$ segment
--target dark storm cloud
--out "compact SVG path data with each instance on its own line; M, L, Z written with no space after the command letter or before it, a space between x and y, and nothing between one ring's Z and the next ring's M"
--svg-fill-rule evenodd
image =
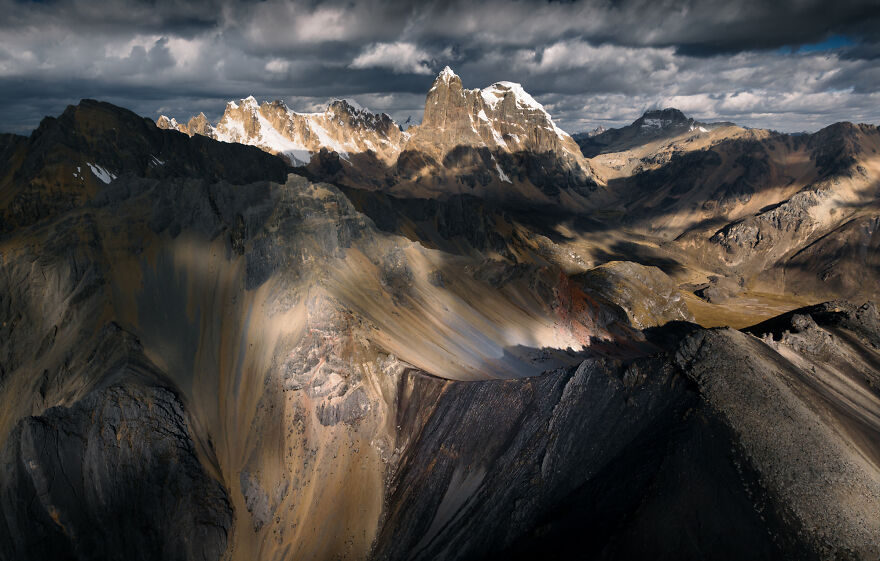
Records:
M875 1L731 1L639 0L576 2L519 1L457 2L302 2L213 0L200 2L110 0L106 1L66 0L39 2L0 1L0 130L27 132L46 114L55 114L84 96L106 99L154 118L162 111L182 118L199 111L216 117L227 100L253 94L259 98L282 98L298 110L314 109L331 97L352 97L374 110L388 111L397 119L419 118L425 94L435 73L448 63L461 75L467 87L480 87L498 80L518 81L547 106L563 127L571 131L632 120L647 108L673 104L698 117L736 120L744 124L791 130L817 128L837 120L879 121L880 5Z
M128 0L103 0L99 1L79 0L63 0L39 2L13 0L0 3L4 9L4 18L0 20L0 29L7 30L31 26L42 27L59 25L68 31L85 33L98 32L112 36L129 34L136 32L168 33L177 35L190 36L215 27L222 22L224 2L159 0L145 2L136 2Z

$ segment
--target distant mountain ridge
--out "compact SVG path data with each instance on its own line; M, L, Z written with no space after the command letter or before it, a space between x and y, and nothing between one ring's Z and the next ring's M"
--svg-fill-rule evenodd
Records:
M688 132L706 133L716 128L735 125L729 122L701 122L687 116L680 110L673 108L666 108L647 111L635 121L629 125L619 128L605 129L572 135L586 157L590 158L604 153L617 152L629 149L645 141L673 137Z
M374 114L343 101L333 101L323 113L296 113L280 101L259 103L252 97L228 104L219 122L213 127L201 113L184 124L163 115L156 121L159 127L221 140L253 145L283 157L295 166L308 166L324 178L351 185L372 185L401 194L432 196L463 192L495 198L542 199L546 202L564 202L583 207L585 196L596 186L592 170L574 140L556 125L548 112L517 83L498 82L484 89L464 89L460 78L448 66L439 73L427 95L423 122L404 131L387 114Z
M349 159L349 154L372 151L384 159L392 159L400 150L399 146L407 136L387 114L375 114L357 107L345 100L333 100L325 111L316 113L299 113L289 109L283 101L277 100L260 104L252 95L242 100L228 102L222 117L215 126L209 123L203 113L191 118L185 125L163 115L156 121L159 127L183 132L191 136L198 134L222 141L252 145L285 158L293 165L307 165L314 154L324 149L337 152L343 159Z

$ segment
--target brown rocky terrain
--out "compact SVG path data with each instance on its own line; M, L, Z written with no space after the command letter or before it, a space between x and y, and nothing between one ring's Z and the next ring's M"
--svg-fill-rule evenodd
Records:
M668 271L684 285L716 293L716 302L731 296L752 293L819 300L842 296L857 298L877 298L876 246L872 226L878 215L878 189L880 185L880 132L876 126L838 123L811 135L796 136L725 126L705 131L690 130L620 152L603 153L591 159L596 170L608 181L609 189L593 219L603 225L588 232L569 225L570 244L585 257L590 251L587 246L637 243L643 252L669 263Z
M207 136L238 133L249 143L272 128L300 140L332 111L302 120L280 104L236 103L215 129L199 118L180 134L108 104L85 101L46 121L28 138L5 135L0 144L0 559L460 559L564 557L599 559L873 559L880 555L880 319L875 305L837 301L791 310L824 290L857 298L874 294L878 130L844 123L802 138L723 125L702 130L670 113L674 130L640 139L611 132L627 149L587 158L514 83L467 91L450 71L436 80L424 122L404 133L340 104L338 143L361 126L406 140L406 148L386 162L376 153L319 151L307 168L240 142L221 142ZM754 311L736 317L746 330L702 327L753 298L757 288L775 292L780 301L755 300Z

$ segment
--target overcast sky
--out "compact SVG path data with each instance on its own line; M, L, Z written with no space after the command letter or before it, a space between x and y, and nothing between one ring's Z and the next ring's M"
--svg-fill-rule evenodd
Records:
M396 120L420 119L426 93L436 73L448 64L462 77L465 87L482 87L503 79L520 83L549 110L561 127L571 132L629 123L647 109L672 106L703 120L732 120L741 124L787 131L814 130L839 120L880 123L880 1L800 0L777 2L750 0L655 0L571 2L394 2L302 2L213 0L200 2L109 0L69 0L34 2L0 0L0 131L28 134L44 115L58 115L65 106L86 97L107 100L154 119L164 113L181 119L203 111L213 122L228 100L254 95L260 100L283 99L295 110L315 110L334 97L351 98L373 110L389 112Z

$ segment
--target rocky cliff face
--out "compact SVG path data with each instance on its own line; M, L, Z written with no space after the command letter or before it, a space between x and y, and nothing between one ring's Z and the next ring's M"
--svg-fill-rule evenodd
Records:
M398 163L398 179L392 192L437 191L452 190L499 198L519 192L535 200L580 202L596 187L591 168L570 136L557 127L548 113L518 83L500 82L483 89L468 90L463 88L461 79L446 67L437 78L428 94L422 124L409 129L411 136Z
M877 204L880 181L880 161L875 154L880 142L880 130L871 126L836 125L830 130L823 130L808 139L803 149L808 155L814 170L811 181L788 197L722 228L709 237L708 252L714 246L722 249L721 258L728 268L742 271L745 276L755 275L758 271L783 270L792 272L794 284L788 289L798 288L826 296L840 293L845 286L831 279L830 271L835 269L840 276L858 275L856 268L874 277L872 223L880 214ZM848 238L848 245L863 249L848 253L839 247L842 237ZM805 269L814 271L813 283L806 283L806 275L797 272ZM771 174L772 160L767 159L766 176ZM756 181L753 190L756 196L763 182Z
M28 224L20 223L2 237L2 418L4 513L13 532L2 539L11 558L38 558L48 555L149 558L172 551L175 558L252 558L255 551L295 552L308 558L367 556L382 516L387 466L397 458L394 418L401 376L414 369L451 379L515 378L574 363L593 337L609 341L618 337L558 271L544 268L509 269L426 249L405 239L381 233L335 188L292 176L285 182L268 182L283 162L256 149L162 131L142 121L144 129L114 154L114 145L103 141L100 162L115 173L63 209L47 193L34 202L50 209ZM206 146L199 174L155 148L158 141ZM75 146L94 131L48 122L30 142L55 136L57 145ZM95 108L108 130L123 130L130 113L102 105ZM126 535L147 523L150 534L89 549L105 533ZM30 152L22 158L45 170L54 152ZM225 181L211 177L217 168L243 165ZM247 164L252 157L266 161L256 176L247 176ZM180 519L164 516L172 496L182 510ZM313 531L332 525L330 539L312 540ZM52 443L50 449L34 451L33 435ZM67 112L82 117L92 108L88 103ZM75 191L78 178L72 175L61 186ZM117 472L102 471L107 464L125 466ZM102 525L93 522L100 512L109 517Z
M20 421L5 441L0 486L4 491L1 505L3 524L0 530L0 555L5 559L105 559L121 556L132 559L218 559L226 549L233 514L225 488L208 474L197 455L182 403L141 358L126 357L127 363L111 366L100 386L69 406L56 406Z
M512 84L499 84L483 90L467 90L450 70L438 77L428 96L424 124L410 129L411 135L392 172L381 166L349 166L330 154L309 166L310 174L355 189L377 190L401 200L447 199L467 194L493 206L512 234L501 239L491 233L476 244L480 251L490 246L512 261L550 262L571 271L584 270L611 260L638 260L646 266L661 265L680 284L701 288L723 286L727 296L750 291L796 298L829 298L842 293L855 298L876 298L875 283L848 283L835 280L833 269L845 280L857 266L873 274L870 225L876 213L877 127L839 124L812 135L784 135L770 131L745 129L728 123L701 123L673 109L649 111L630 126L588 137L604 144L589 162L574 156L565 135L555 134L551 119ZM428 231L436 226L424 225L397 231L425 243L438 244ZM542 219L530 218L516 208L525 200L541 207ZM865 248L856 252L832 248L843 235L852 236L849 246ZM588 186L578 171L589 168L599 187Z

